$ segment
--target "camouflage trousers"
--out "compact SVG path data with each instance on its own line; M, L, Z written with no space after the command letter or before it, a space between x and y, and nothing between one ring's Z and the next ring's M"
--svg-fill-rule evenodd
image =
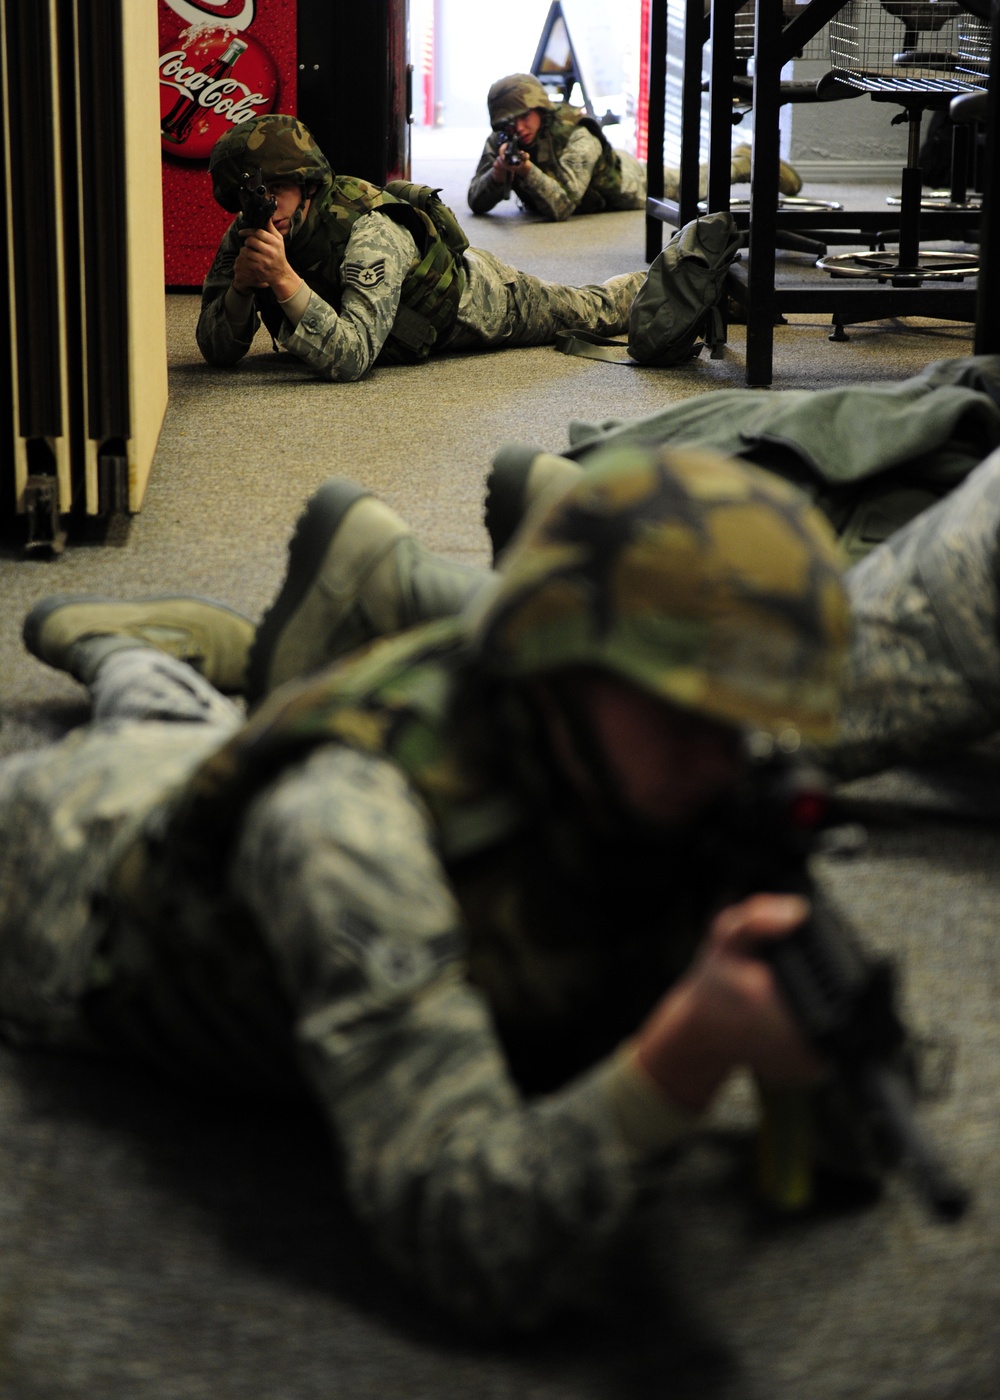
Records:
M89 989L95 953L108 929L103 901L107 874L120 851L151 812L240 721L240 711L186 665L148 648L113 653L101 666L92 690L94 720L58 743L8 758L0 764L0 1030L10 1041L87 1046L91 1040L80 1018L80 1001Z
M630 306L647 273L643 270L622 274L602 284L575 286L547 282L509 266L489 252L472 248L465 254L469 274L468 283L460 305L458 326L447 343L446 349L495 349L553 343L558 332L571 327L581 327L603 335L619 335L627 329Z
M847 576L853 627L840 736L831 758L840 777L852 777L980 739L1000 728L1000 449L991 454L954 492L907 524L850 570Z

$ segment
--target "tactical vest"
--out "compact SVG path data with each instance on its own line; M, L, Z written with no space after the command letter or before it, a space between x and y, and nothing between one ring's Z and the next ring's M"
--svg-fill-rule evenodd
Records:
M356 220L377 211L408 229L417 244L417 260L405 276L393 328L378 357L379 363L411 363L426 358L435 344L443 342L454 327L467 276L460 252L449 246L429 212L382 188L352 176L340 176L314 197L302 227L290 240L286 255L291 266L319 296L339 312L343 293L342 269L346 247ZM265 325L275 336L284 319L280 307L270 292L258 293L258 303Z
M469 674L467 644L456 619L445 619L395 637L304 683L282 688L193 775L163 821L132 845L114 879L116 898L148 930L147 939L175 947L184 920L170 914L179 890L201 887L208 943L217 928L239 929L241 920L221 879L247 803L285 768L324 743L339 742L389 759L402 769L428 813L438 850L463 913L468 976L486 995L515 1076L525 1088L538 1092L562 1082L608 1052L633 1029L690 959L702 913L681 916L687 853L650 862L649 853L612 849L580 820L578 803L555 800L545 779L532 786L509 774L532 751L523 713L515 705L509 725L497 732L488 714L477 715L463 738L454 722L455 697ZM485 736L486 758L475 753L476 735ZM669 893L670 929L664 919Z
M531 153L532 162L544 173L555 179L559 178L559 161L574 130L579 126L583 126L600 141L602 152L593 170L590 182L577 207L580 213L600 212L607 208L609 200L615 201L621 194L622 182L620 157L607 140L599 124L579 109L565 103L557 106L538 134Z

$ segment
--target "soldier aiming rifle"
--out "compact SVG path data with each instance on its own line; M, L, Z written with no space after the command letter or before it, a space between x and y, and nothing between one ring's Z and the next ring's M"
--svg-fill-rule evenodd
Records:
M956 559L982 583L945 616L996 654L1000 461L987 460L962 488L852 570L853 650L841 558L828 527L797 490L755 467L703 452L637 446L596 450L585 469L546 453L490 490L524 518L493 574L433 556L395 514L354 483L332 480L312 498L289 548L288 575L260 626L205 599L47 599L29 613L24 638L33 653L91 686L97 721L86 734L0 764L0 1022L19 1041L140 1053L201 1085L214 1075L249 1092L307 1085L334 1134L345 1191L383 1259L428 1298L480 1329L535 1326L566 1306L607 1299L609 1261L666 1160L691 1136L732 1071L743 1066L769 1087L806 1093L840 1068L867 1093L868 1062L894 1056L900 1029L877 969L836 931L809 925L811 886L801 884L804 844L786 825L783 774L777 775L779 840L749 846L743 867L704 858L706 838L734 844L724 816L750 783L744 826L759 832L761 787L748 763L762 736L785 753L805 743L837 760L877 723L890 763L923 655L943 682L936 626L909 605L894 631L871 617L871 600L924 589L906 550L914 542L933 582ZM956 1217L965 1199L923 1146L904 1102L893 1156L908 1156L938 1214ZM895 690L866 703L867 646L889 656L906 652ZM795 946L822 972L818 997L796 995ZM944 726L967 735L957 676ZM214 687L244 691L255 706L248 721Z

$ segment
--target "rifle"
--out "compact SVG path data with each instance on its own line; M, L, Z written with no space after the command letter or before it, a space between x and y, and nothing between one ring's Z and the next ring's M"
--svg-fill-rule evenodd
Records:
M502 194L502 198L506 200L510 199L513 181L518 169L523 163L522 147L517 131L515 122L511 121L503 125L499 130L502 145L505 140L506 146L504 157L505 181Z
M522 146L514 122L509 122L502 129L502 136L507 145L504 157L504 165L513 168L520 166L523 162Z
M810 901L811 917L788 937L762 945L760 954L770 967L807 1040L833 1067L835 1077L866 1131L881 1166L904 1171L937 1218L953 1221L963 1214L970 1194L951 1175L916 1118L912 1043L897 1006L895 968L890 960L867 951L850 925L823 898L810 874L809 859L830 829L831 804L822 773L810 765L782 754L772 744L754 764L749 782L738 790L712 844L729 875L726 885L727 902L761 891L799 893ZM798 1164L799 1184L784 1201L780 1188L772 1202L787 1209L806 1204L810 1188ZM766 1094L764 1132L768 1131Z
M276 208L276 198L267 194L267 187L260 169L244 171L240 188L240 199L242 211L240 227L262 229L267 227Z

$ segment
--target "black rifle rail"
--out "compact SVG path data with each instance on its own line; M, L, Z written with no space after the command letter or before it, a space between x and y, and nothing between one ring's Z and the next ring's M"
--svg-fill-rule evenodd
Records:
M276 198L269 194L260 169L245 172L242 179L240 191L242 212L241 219L241 227L260 229L267 228L276 209Z

